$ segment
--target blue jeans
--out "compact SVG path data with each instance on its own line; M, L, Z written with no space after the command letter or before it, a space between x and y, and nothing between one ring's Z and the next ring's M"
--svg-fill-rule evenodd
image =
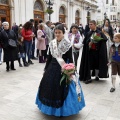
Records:
M25 52L25 61L26 59L26 54L28 58L28 63L30 60L32 48L32 40L30 41L24 40Z
M0 48L0 60L1 62L2 54L2 48Z

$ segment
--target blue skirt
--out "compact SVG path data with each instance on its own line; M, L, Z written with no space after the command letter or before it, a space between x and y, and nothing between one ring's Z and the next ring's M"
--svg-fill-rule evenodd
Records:
M41 102L38 97L38 94L36 98L36 103L41 112L45 114L50 115L59 116L57 117L62 116L68 116L76 114L78 114L80 110L82 110L83 107L85 107L85 103L83 93L81 88L81 96L80 94L81 98L81 101L78 101L78 96L76 92L76 87L74 82L73 81L70 83L69 90L68 94L65 100L64 101L63 106L59 108L55 108L48 106L45 105L41 103Z

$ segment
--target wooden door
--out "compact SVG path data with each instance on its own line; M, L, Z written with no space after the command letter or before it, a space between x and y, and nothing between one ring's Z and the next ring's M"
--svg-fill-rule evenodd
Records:
M75 20L75 24L79 25L80 23L80 18L77 18L76 16Z
M64 23L65 23L65 15L59 15L59 22Z
M35 28L36 28L39 22L39 20L43 20L44 22L44 12L40 11L34 11L34 22Z
M8 21L10 25L10 9L8 5L0 5L0 18L1 22L7 21L7 23Z

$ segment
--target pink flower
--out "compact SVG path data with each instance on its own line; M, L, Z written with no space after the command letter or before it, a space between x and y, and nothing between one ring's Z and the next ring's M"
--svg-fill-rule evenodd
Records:
M71 66L68 66L64 69L66 70L70 70L75 69Z
M70 64L64 64L62 67L63 76L62 77L60 81L60 85L61 84L63 80L66 80L66 84L69 84L71 80L72 79L70 79L72 74L74 74L75 70L75 65L72 63L68 63ZM66 79L64 79L64 78L65 78Z
M74 70L75 68L74 64L72 63L68 63L70 64L64 64L62 67L63 70Z

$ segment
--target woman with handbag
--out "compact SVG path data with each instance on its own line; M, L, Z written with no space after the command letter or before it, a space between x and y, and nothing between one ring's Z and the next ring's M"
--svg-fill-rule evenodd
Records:
M9 28L9 23L7 22L3 22L3 28L5 28L1 31L0 36L0 41L3 48L4 54L4 62L6 62L6 71L8 72L10 69L11 67L11 70L16 70L14 67L14 61L17 60L18 57L17 52L17 39L15 34L14 31ZM9 62L11 62L11 65L9 65Z

